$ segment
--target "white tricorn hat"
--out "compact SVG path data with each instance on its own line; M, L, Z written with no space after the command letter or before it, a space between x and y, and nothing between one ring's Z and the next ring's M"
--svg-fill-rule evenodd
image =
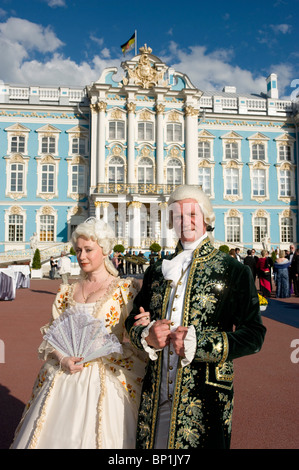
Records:
M186 199L193 199L197 201L203 213L204 221L207 226L207 231L212 231L214 228L215 216L212 205L209 198L200 187L193 185L180 185L170 196L168 202L168 206L170 210L169 225L169 229L173 228L172 217L171 205L176 202Z

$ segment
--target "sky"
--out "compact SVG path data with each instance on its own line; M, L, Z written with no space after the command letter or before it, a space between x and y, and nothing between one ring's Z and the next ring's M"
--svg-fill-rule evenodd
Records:
M124 75L120 66L121 62L134 56L134 50L123 56L120 46L137 30L137 50L146 43L159 58L174 69L187 75L195 86L204 91L221 91L225 85L235 86L238 93L249 93L258 94L266 92L266 78L271 72L278 75L279 98L293 100L295 91L299 91L299 43L298 39L299 9L299 0L220 1L216 0L209 2L201 0L144 1L96 0L0 0L0 81L4 84L54 86L86 86L97 80L105 68L115 66L119 68L118 79Z

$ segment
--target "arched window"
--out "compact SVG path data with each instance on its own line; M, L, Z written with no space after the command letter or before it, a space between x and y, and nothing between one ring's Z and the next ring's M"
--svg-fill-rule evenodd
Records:
M22 215L16 214L12 214L14 215L9 215L8 236L9 243L10 242L19 242L24 240L24 218Z
M153 163L151 159L147 157L144 157L139 160L138 165L138 183L140 184L153 183L154 177L153 167Z
M182 184L183 180L183 175L182 164L180 160L176 158L173 158L168 161L167 166L167 184L179 185Z
M124 162L122 158L120 157L115 156L110 159L108 169L108 175L109 183L124 183Z
M282 217L281 220L281 242L284 243L292 243L294 238L294 227L293 218L289 217Z
M240 218L238 217L228 217L226 221L227 236L227 240L225 240L229 243L239 243L240 241L241 236L240 225Z
M40 217L39 232L39 240L42 242L50 242L54 241L55 220L54 216L52 215L41 215Z
M267 226L267 218L265 217L255 217L254 222L254 242L258 243L262 241L265 237L267 233L269 233Z

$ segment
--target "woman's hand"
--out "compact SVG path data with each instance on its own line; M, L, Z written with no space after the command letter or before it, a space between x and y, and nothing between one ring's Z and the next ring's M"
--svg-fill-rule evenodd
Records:
M143 307L140 307L139 312L140 310L140 314L139 314L134 317L136 321L134 324L134 326L147 326L150 322L150 313L145 311Z
M81 357L76 357L64 356L60 353L57 351L53 351L53 356L59 361L60 367L63 370L71 374L82 371L83 367L83 364L78 364L80 365L76 364L84 359Z

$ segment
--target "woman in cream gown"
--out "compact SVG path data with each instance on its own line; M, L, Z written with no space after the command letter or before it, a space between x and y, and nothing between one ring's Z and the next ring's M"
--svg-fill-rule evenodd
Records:
M62 284L53 305L51 322L40 330L45 334L52 323L69 308L74 307L86 310L97 319L102 319L108 332L115 334L122 346L123 354L114 353L84 364L77 364L83 358L65 357L44 340L39 348L39 357L45 361L34 384L32 395L26 407L20 423L16 431L11 449L97 449L116 449L135 448L135 434L141 388L146 362L146 358L130 345L124 325L125 320L130 312L137 289L133 279L120 279L108 256L113 244L113 233L108 225L94 219L89 219L77 227L72 237L78 260L85 277L80 281L70 285ZM136 322L140 324L150 323L145 312L136 317Z

